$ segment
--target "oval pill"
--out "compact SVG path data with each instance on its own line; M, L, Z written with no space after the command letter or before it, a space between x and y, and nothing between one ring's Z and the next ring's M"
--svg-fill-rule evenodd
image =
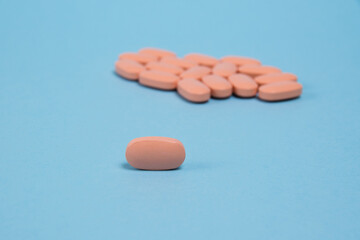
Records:
M261 62L255 59L246 57L234 56L226 56L221 59L222 62L229 62L234 64L238 66L249 65L261 65Z
M221 63L217 63L212 70L212 73L216 75L221 76L226 78L236 73L237 69L236 65L232 63L228 62L219 62Z
M205 102L209 100L210 98L210 94L211 92L209 87L208 87L203 83L198 80L191 78L187 78L189 79L184 79L179 81L177 85L177 90L179 94L181 96L189 101L194 102Z
M234 94L240 97L252 97L256 96L258 88L257 84L252 78L247 75L243 74L235 74L229 77L229 82L232 84L233 88Z
M142 71L140 74L139 79L139 83L145 86L165 90L172 90L176 89L177 83L179 79L179 77L174 74L169 73L160 71L152 70L148 70L146 71Z
M123 59L132 60L137 62L141 64L146 64L153 61L157 61L157 57L153 55L140 53L135 53L127 52L129 53L124 53L119 56L119 59Z
M116 73L120 75L120 76L130 80L135 80L139 79L139 74L146 69L145 68L145 67L137 62L135 61L123 59L119 60L115 63L115 69Z
M189 53L191 54L187 54L184 58L188 60L191 60L195 62L200 65L209 67L213 67L217 62L218 64L218 60L215 58L214 57L203 54L195 53Z
M239 70L240 73L246 74L252 77L256 77L262 75L273 73L278 73L282 71L279 68L271 66L260 66L246 65L239 68Z
M185 71L180 75L182 79L183 78L192 78L199 79L199 80L204 76L208 75L211 71L211 69L207 67L201 66L194 66Z
M197 66L197 63L194 61L180 58L172 57L165 57L161 59L161 62L164 62L170 64L175 65L184 69L188 69L192 67Z
M232 94L232 85L224 78L220 76L214 75L209 75L202 78L202 82L210 88L211 92L211 96L215 98L226 98L231 96Z
M160 59L164 57L174 57L177 55L174 52L162 49L157 48L153 48L147 47L149 48L144 48L140 50L139 49L139 53L148 54L156 56L159 60Z
M264 85L262 85L259 89L259 98L266 101L278 101L290 99L295 98L300 96L302 92L302 85L297 82L293 81L284 81L282 82L277 82Z
M259 85L263 85L276 82L287 81L297 81L297 76L291 73L272 73L270 74L262 75L257 77L254 79Z
M133 167L138 169L147 170L168 170L177 168L184 162L185 158L185 149L182 143L178 140L173 138L163 137L142 137L131 140L127 146L125 155L128 163Z
M146 66L147 69L149 70L153 70L162 71L170 73L177 75L178 75L183 72L183 69L177 66L170 64L162 62L149 62Z

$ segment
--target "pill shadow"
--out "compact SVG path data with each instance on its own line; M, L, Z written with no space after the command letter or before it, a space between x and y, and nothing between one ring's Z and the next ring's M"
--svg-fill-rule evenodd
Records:
M296 101L300 99L300 95L299 97L288 99L276 101L267 101L263 100L258 97L255 98L261 102L268 104L272 104L281 103L285 102Z
M122 163L121 165L120 163L120 168L130 171L149 172L153 172L170 171L177 171L181 169L181 166L175 169L163 170L159 171L161 170L149 170L137 169L131 166L130 164L126 163Z

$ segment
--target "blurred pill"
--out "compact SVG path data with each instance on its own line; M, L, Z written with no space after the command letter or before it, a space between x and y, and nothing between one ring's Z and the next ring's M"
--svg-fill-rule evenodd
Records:
M123 59L132 60L137 62L141 64L146 64L153 61L157 61L158 58L154 55L147 54L141 53L135 53L127 52L129 53L124 53L119 56L119 59Z
M178 140L173 138L163 137L139 137L141 138L136 138L129 142L127 146L125 155L128 163L133 167L138 169L147 170L163 170L176 169L184 162L185 158L185 149L182 143Z
M188 54L184 57L185 59L193 61L200 65L208 67L213 67L218 61L217 59L211 56L206 55L197 53L191 53L189 54Z
M145 86L146 86L158 89L167 90L172 90L176 89L177 83L179 79L179 77L174 74L169 73L160 71L152 70L148 70L146 71L142 71L140 74L139 79L139 83Z
M210 89L203 83L198 80L192 78L188 78L186 79L180 80L177 85L177 90L179 94L181 96L189 101L194 102L205 102L209 100L210 98Z
M295 81L285 81L281 82L277 82L264 85L262 85L259 89L259 98L266 101L278 101L290 99L295 98L300 96L302 92L302 85Z
M219 62L213 67L212 72L213 74L227 78L228 77L231 75L235 74L237 72L237 68L235 64L228 62Z
M246 74L252 77L256 77L262 75L273 73L278 73L282 71L278 68L271 66L258 66L250 65L246 65L239 68L239 70L240 73Z
M202 82L210 88L211 92L211 96L215 98L226 98L231 96L232 94L232 85L224 78L220 76L214 75L207 75L202 78Z
M118 60L115 64L115 70L117 74L124 78L131 80L135 80L139 79L139 73L145 70L145 67L137 62L132 60L120 59L122 60Z
M147 69L149 70L153 70L162 71L170 73L177 75L181 74L183 71L183 69L177 66L170 64L162 62L149 62L146 66Z
M165 57L160 61L162 62L170 64L175 65L184 69L187 69L198 65L197 64L195 61L180 58L172 57Z
M207 75L210 74L211 70L210 68L202 66L194 66L185 71L180 75L182 79L183 78L192 78L199 79L199 81L202 77Z
M261 65L261 62L255 59L246 57L234 56L226 56L221 59L221 62L227 62L232 63L238 66L249 65Z
M160 59L164 57L175 57L176 55L175 53L167 50L156 48L144 48L140 50L139 49L139 53L153 55Z
M247 75L243 74L235 74L233 75L232 75L228 78L233 87L233 91L236 96L249 98L247 97L252 97L256 96L258 88L257 84L252 78Z
M297 81L297 76L291 73L272 73L268 74L259 76L254 79L259 85L263 85L276 82L287 81Z

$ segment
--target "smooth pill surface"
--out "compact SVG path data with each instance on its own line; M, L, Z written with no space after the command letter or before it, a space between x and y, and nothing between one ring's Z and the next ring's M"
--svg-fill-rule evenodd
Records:
M221 62L229 62L234 64L238 66L249 65L261 65L261 62L255 59L246 57L234 56L226 56L221 59Z
M156 56L159 60L160 59L164 57L174 57L177 55L174 52L162 49L156 48L144 48L140 50L139 49L139 53L147 54Z
M120 59L122 60L118 60L115 64L115 69L116 73L120 75L120 76L130 80L135 80L139 79L139 74L146 69L145 68L142 64L132 60Z
M255 81L260 85L270 84L271 83L285 81L297 81L297 76L291 73L272 73L270 74L262 75L255 78Z
M217 59L211 56L206 55L197 53L190 53L192 54L188 54L184 57L185 59L193 61L200 65L209 67L213 67L218 61Z
M194 102L205 102L209 100L210 98L210 92L211 94L210 88L206 86L206 85L198 80L191 78L187 78L189 79L184 79L179 81L177 86L177 90L178 92L181 96L189 101Z
M233 75L228 78L233 87L233 90L234 94L240 97L252 97L256 96L258 88L257 84L252 78L247 75L243 74L237 74Z
M264 85L259 88L259 98L266 101L278 101L290 99L295 98L300 96L302 92L302 85L295 81L284 81L282 82L277 82Z
M236 73L237 69L236 65L232 63L228 62L220 62L216 64L212 70L212 73L216 75L221 76L226 78Z
M202 77L207 75L210 74L211 70L210 68L202 66L194 66L196 67L192 67L185 71L180 75L182 79L183 78L192 78L199 79L199 81Z
M162 58L161 62L164 62L170 64L175 65L184 69L188 69L192 67L197 66L197 63L194 61L180 58L172 57L166 57Z
M174 74L169 73L160 71L152 70L148 70L146 71L142 71L140 74L139 79L139 83L145 86L146 86L158 89L167 90L172 90L176 89L177 83L179 79L179 77Z
M180 67L170 64L162 62L149 62L146 66L147 69L149 70L153 70L162 71L178 75L182 73L183 71L184 70Z
M214 75L209 75L202 78L202 82L210 88L211 92L211 96L215 98L226 98L231 96L232 94L232 86L229 81L228 81L224 78L220 76Z
M129 164L133 167L138 169L147 170L163 170L176 169L184 162L185 158L185 149L182 143L178 140L173 138L163 137L141 137L131 140L127 146L126 151L126 159Z
M124 53L119 56L119 59L123 59L132 60L137 62L141 64L146 64L153 61L157 61L158 58L156 56L148 54L138 53Z
M282 71L279 68L271 66L254 66L246 65L239 68L239 70L240 73L246 74L252 77L256 77L262 75L273 73L278 73Z

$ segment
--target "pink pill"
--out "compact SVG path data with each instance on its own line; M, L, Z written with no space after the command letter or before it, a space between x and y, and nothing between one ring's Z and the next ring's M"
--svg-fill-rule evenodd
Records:
M291 73L272 73L270 74L262 75L257 77L254 79L259 85L263 85L276 82L287 81L297 81L297 76Z
M157 61L158 58L156 56L148 54L138 53L124 53L119 56L119 59L123 59L132 60L137 62L141 64L146 64L153 61Z
M205 66L208 67L213 67L218 61L217 59L211 56L206 55L197 53L189 53L191 54L187 54L184 58L188 60L194 61L195 62L199 65Z
M278 101L290 99L295 98L300 96L302 92L302 85L297 82L293 81L284 81L282 82L277 82L264 85L262 85L259 89L259 98L266 101Z
M208 75L211 71L211 69L207 67L201 66L194 66L185 71L180 75L182 79L183 78L192 78L199 79L199 80L204 76Z
M163 137L142 137L131 140L127 146L126 151L126 159L131 166L138 169L147 170L163 170L176 169L184 162L185 158L185 149L182 143L178 140L173 138Z
M192 67L197 66L197 63L194 61L180 58L172 57L165 57L160 61L162 62L170 64L175 65L184 69L188 69Z
M271 66L258 66L250 65L246 65L239 68L239 72L250 76L252 77L256 77L262 75L273 73L278 73L282 71L278 68Z
M221 76L226 78L236 73L237 69L236 65L232 63L228 62L220 62L216 64L212 70L212 73L216 75Z
M226 56L221 59L222 62L229 62L234 64L238 66L249 65L261 65L261 62L255 59L246 57L234 56Z
M183 71L183 69L177 66L170 64L169 64L162 62L149 62L146 66L147 69L150 70L154 70L166 72L171 73L177 75L181 74Z
M139 49L139 53L147 54L156 56L159 60L160 59L164 57L174 57L177 55L174 52L162 49L156 48L144 48L140 50Z
M215 98L227 98L231 96L232 94L232 85L224 78L220 76L214 75L209 75L202 78L202 82L210 88L211 92L211 96Z
M120 59L122 60L118 60L115 64L115 69L116 73L125 78L131 80L135 80L139 79L139 74L146 69L145 68L145 67L137 62L132 60Z
M160 71L153 70L150 70L146 71L142 71L140 74L139 79L139 83L145 86L163 90L172 90L176 89L177 83L179 81L179 77L174 74L169 73Z
M210 98L210 89L203 83L198 80L189 78L188 79L184 79L179 81L177 87L178 94L189 101L194 102L205 102L209 100Z
M254 80L250 77L248 75L242 74L236 74L229 77L229 81L232 85L234 90L234 94L240 97L245 97L247 98L256 96L258 88L258 86Z

